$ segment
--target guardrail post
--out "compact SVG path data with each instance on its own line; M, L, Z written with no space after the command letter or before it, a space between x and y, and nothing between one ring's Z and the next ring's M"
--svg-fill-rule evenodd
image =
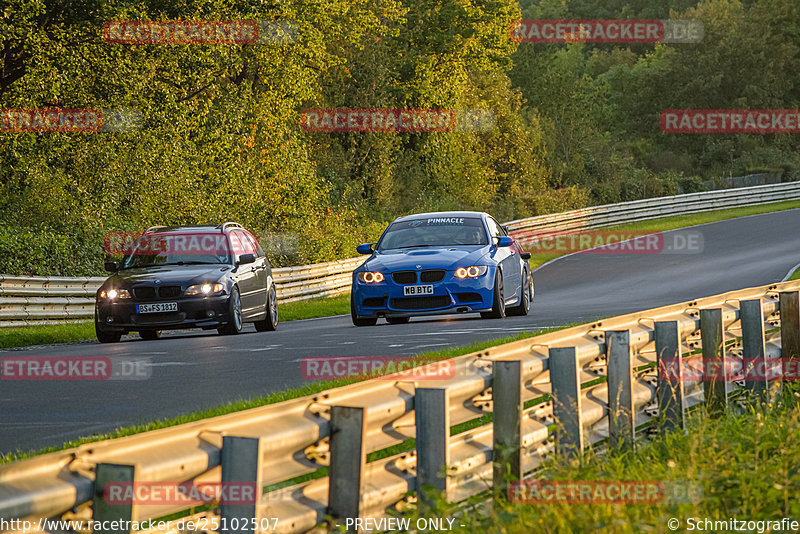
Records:
M634 447L635 435L634 405L633 388L633 365L630 346L630 335L628 330L621 331L605 331L605 338L607 353L608 385L608 403L609 431L610 445L615 448Z
M328 502L330 515L337 519L358 518L361 514L361 496L366 465L365 435L366 431L365 418L365 409L360 407L331 406L331 423L329 482Z
M658 405L661 431L667 433L677 429L685 430L686 426L685 415L686 404L685 400L684 379L682 360L682 350L677 321L660 321L655 323L655 343L657 358L658 379L657 386L657 401Z
M414 400L416 435L417 470L416 485L419 499L421 504L427 505L432 502L433 495L428 494L424 488L431 486L435 491L444 493L445 499L449 497L449 482L446 471L450 463L449 443L450 431L449 395L447 388L416 388Z
M584 442L584 434L581 419L581 399L580 368L575 347L563 347L559 348L550 348L548 361L552 390L554 418L560 426L557 432L557 453L566 456L580 456L583 450Z
M701 338L703 369L704 397L707 410L711 415L719 415L725 412L728 406L727 397L727 384L729 380L722 321L722 308L700 309Z
M96 466L94 486L93 513L92 517L94 521L118 521L108 525L115 525L130 524L136 517L135 488L133 487L137 478L137 465L101 463ZM133 530L115 529L105 529L102 534L113 534L129 533Z
M508 361L494 360L493 365L493 380L492 384L493 410L493 438L494 488L496 492L504 491L508 485L508 477L513 480L522 480L523 476L521 458L522 441L521 422L523 408L522 393L522 361Z
M220 507L221 527L227 527L220 530L221 534L234 533L255 533L262 517L258 504L263 490L262 473L263 443L261 438L253 437L223 436L223 445L221 455L221 492ZM255 518L257 524L252 524Z
M782 359L787 359L800 358L800 293L796 291L780 292L779 298L781 327L781 355Z
M742 331L742 354L745 388L753 398L758 397L761 402L767 401L770 386L765 349L765 342L763 325L764 321L761 299L740 300L740 319Z

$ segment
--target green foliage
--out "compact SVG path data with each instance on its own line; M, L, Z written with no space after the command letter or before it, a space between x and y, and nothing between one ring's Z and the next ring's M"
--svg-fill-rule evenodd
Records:
M53 107L138 109L144 121L139 131L71 134L0 132L0 224L28 236L57 263L46 267L34 252L25 257L10 229L1 234L2 270L26 274L51 268L90 272L100 262L99 237L106 231L142 229L155 224L187 224L237 220L261 236L291 236L291 248L264 242L274 262L281 265L324 261L350 256L356 242L374 240L386 222L399 215L421 210L484 209L505 220L596 204L700 190L702 182L761 168L780 169L785 179L800 176L798 141L792 135L666 135L659 130L658 115L665 108L798 108L800 88L795 75L800 49L800 6L788 0L615 0L601 3L578 0L408 0L336 0L314 4L255 4L235 0L107 3L100 0L7 0L0 12L0 109ZM702 19L707 33L702 44L682 45L515 44L508 39L509 25L517 18L668 18ZM307 133L299 127L299 112L310 107L478 109L492 112L496 126L490 130L441 133ZM125 45L104 43L100 30L106 21L134 19L292 21L296 41L235 45Z

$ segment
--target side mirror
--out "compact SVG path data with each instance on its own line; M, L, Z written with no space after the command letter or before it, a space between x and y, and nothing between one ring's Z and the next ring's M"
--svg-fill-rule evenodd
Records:
M521 259L526 261L530 259L531 257L531 253L525 252L521 252L520 255Z
M509 247L513 245L513 240L511 237L507 236L500 236L498 239L497 243L497 247Z
M373 253L373 249L374 243L364 243L366 244L361 244L356 247L356 251L360 254L364 255L368 255Z
M255 256L252 254L244 254L239 257L239 259L237 265L242 265L251 264L255 262Z
M106 261L104 264L104 270L110 273L114 273L119 270L119 266L117 262L111 261Z

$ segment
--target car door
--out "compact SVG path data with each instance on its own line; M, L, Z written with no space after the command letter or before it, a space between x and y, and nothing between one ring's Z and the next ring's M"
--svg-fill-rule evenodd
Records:
M254 314L258 314L266 310L267 292L268 261L262 248L255 237L250 232L243 232L243 239L246 239L253 253L256 258L256 262L251 266L251 271L255 273L254 303L255 302Z
M496 244L499 237L508 235L500 224L493 217L487 217L487 223L489 228L490 236L495 246L494 257L502 266L505 299L508 301L518 298L521 284L521 267L518 248L515 242L511 247L497 247Z
M237 283L239 288L243 315L245 317L250 317L253 313L254 308L259 304L256 302L257 294L257 278L255 264L238 265L236 277ZM235 261L238 262L243 254L254 254L251 244L244 237L244 233L239 230L234 230L230 232L231 244Z

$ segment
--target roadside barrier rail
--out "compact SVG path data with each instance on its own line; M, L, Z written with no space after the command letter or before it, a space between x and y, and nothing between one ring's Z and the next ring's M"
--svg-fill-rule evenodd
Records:
M800 280L732 292L610 318L517 341L429 365L449 372L423 380L404 374L370 379L305 397L145 433L93 443L0 466L0 520L50 518L144 521L189 510L185 504L142 503L108 504L103 492L109 482L154 484L247 482L268 490L255 502L245 505L222 502L203 514L217 520L278 518L268 529L285 533L306 532L330 518L380 517L410 504L409 493L431 485L452 503L507 483L506 472L522 480L551 455L573 456L602 441L625 447L644 433L685 428L687 410L699 405L712 412L722 412L729 403L768 399L783 382L799 378L784 374L795 368L779 366L775 376L758 376L757 369L800 356ZM415 437L415 446L370 462L367 455L401 444ZM707 375L708 363L721 363L725 375ZM453 426L471 423L470 429L453 434ZM493 422L482 425L481 417L492 414ZM313 478L299 483L295 479L305 474ZM690 361L702 360L700 371Z
M606 227L668 216L696 213L706 211L800 199L800 182L786 183L680 195L585 208L561 213L544 215L505 223L511 235L524 246L540 235ZM0 326L20 326L55 322L92 320L94 311L94 294L105 278L27 277L0 275ZM277 286L279 302L283 303L344 294L350 292L351 272L365 260L362 256L338 261L294 267L272 269Z

